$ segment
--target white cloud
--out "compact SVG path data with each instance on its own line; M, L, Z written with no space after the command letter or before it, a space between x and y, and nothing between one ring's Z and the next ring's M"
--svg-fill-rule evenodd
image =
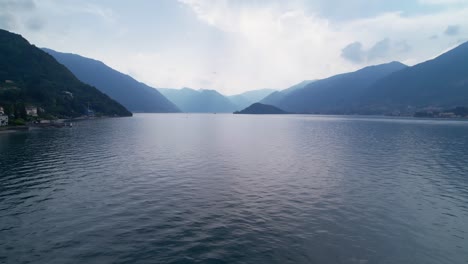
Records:
M442 5L459 4L465 4L468 2L465 0L419 0L419 3L429 5Z
M468 15L468 8L461 8L461 9L445 11L434 14L428 14L408 17L398 12L385 14L372 18L358 20L348 23L342 27L343 31L352 33L353 37L359 40L368 39L367 43L371 44L383 38L389 38L396 41L401 39L414 48L410 52L390 53L388 59L400 60L412 64L423 61L444 50L448 47L453 46L454 40L450 38L440 38L436 40L428 41L429 37L446 30L448 24L454 24L468 26L468 20L465 19Z
M458 25L449 25L445 31L444 30L444 34L448 35L449 36L455 36L459 34L460 32L460 26Z
M190 6L202 21L225 32L230 42L222 61L216 62L212 66L220 72L214 82L215 87L219 88L228 93L236 93L237 89L270 88L283 88L301 80L322 76L327 76L346 69L339 64L334 64L330 62L339 60L339 53L334 52L344 44L338 37L334 29L330 27L328 20L304 13L302 9L291 9L273 5L256 7L233 5L226 1L183 1Z
M96 1L70 1L38 0L34 9L15 12L0 13L0 23L12 26L21 25L17 31L37 45L67 52L72 52L100 60L122 72L129 73L137 79L157 87L187 87L214 89L230 94L258 88L285 88L306 79L316 79L358 69L367 65L397 60L409 64L421 62L457 44L459 40L467 37L468 21L468 6L458 5L458 1L424 0L424 4L444 4L444 8L430 8L430 12L376 12L350 16L343 20L320 12L319 6L333 7L333 3L343 9L351 8L351 4L374 7L388 2L381 0L337 0L333 2L322 0L313 3L305 0L293 0L287 1L207 0L149 1L144 5L134 5L120 0L110 7ZM342 57L342 49L354 42L355 61L351 61ZM458 25L457 37L450 37L442 33L451 25ZM11 0L0 0L6 3L17 3ZM173 13L164 14L163 7ZM48 20L33 19L37 15ZM437 34L438 38L429 39Z
M425 60L451 44L450 40L441 40L431 44L427 42L429 37L444 30L449 24L467 24L468 9L451 10L437 13L414 16L406 16L399 12L386 13L374 17L343 22L331 21L316 15L303 13L305 8L296 8L274 5L263 6L241 5L234 1L182 0L183 3L191 7L200 20L225 32L232 40L232 44L227 51L225 64L213 65L227 72L212 83L226 92L231 92L239 87L252 88L268 87L281 88L305 79L323 78L341 72L354 70L368 63L381 63L397 60L412 64ZM369 52L369 60L359 59L360 54L356 54L358 65L340 57L342 49L350 43L362 43L360 48ZM408 52L412 45L416 48Z

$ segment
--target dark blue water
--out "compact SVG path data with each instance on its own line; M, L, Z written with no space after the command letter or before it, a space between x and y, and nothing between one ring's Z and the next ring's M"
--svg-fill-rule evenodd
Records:
M0 263L468 263L468 121L410 120L305 116L267 116L156 114L124 118L80 122L70 129L37 130L11 134L0 134Z

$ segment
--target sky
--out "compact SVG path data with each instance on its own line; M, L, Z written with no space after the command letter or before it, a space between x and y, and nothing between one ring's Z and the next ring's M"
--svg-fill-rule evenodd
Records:
M353 71L366 66L395 61L413 65L430 59L468 40L468 0L237 0L4 0L0 0L0 28L21 34L34 45L94 58L153 87L172 88L190 87L197 89L214 89L228 95L261 88L284 89L303 80L321 79L340 73Z

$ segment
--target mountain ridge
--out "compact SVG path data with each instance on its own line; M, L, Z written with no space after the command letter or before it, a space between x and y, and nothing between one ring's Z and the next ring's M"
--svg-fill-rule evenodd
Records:
M276 91L275 89L256 89L258 90L253 90L244 92L239 94L229 96L225 96L232 102L240 109L243 109L252 104L258 102L270 94Z
M9 114L25 116L20 109L27 105L33 105L39 109L39 115L45 115L64 118L81 116L87 112L88 104L97 114L111 116L131 116L132 114L123 106L95 88L82 82L69 70L50 55L30 43L20 35L4 30L0 30L0 102Z
M253 114L257 115L268 114L291 114L277 107L260 103L255 103L242 110L234 112L234 114Z
M278 104L286 95L296 90L304 88L306 86L311 83L315 81L316 80L305 80L301 82L283 90L273 92L265 97L261 100L260 99L260 103L272 105Z
M307 113L346 113L350 111L357 102L357 95L371 85L381 78L391 73L409 67L399 62L391 62L383 64L365 67L356 71L347 73L340 74L327 78L315 81L308 84L302 88L294 90L284 96L279 102L273 105L290 112Z
M119 102L133 112L160 113L164 113L181 112L178 108L158 91L156 89L136 80L132 77L128 75L111 68L104 63L98 60L71 53L65 53L52 50L47 48L42 49L51 55L75 74L75 76L85 83L92 85L115 100Z
M229 99L215 90L202 89L198 90L193 89L185 87L180 89L164 88L158 88L159 91L170 100L184 112L195 113L231 113L236 110L237 110L237 106L232 103Z
M468 42L466 42L432 59L413 66L385 77L376 82L360 99L365 105L362 107L370 111L374 108L378 112L403 111L403 112L426 107L452 108L459 106L468 106Z

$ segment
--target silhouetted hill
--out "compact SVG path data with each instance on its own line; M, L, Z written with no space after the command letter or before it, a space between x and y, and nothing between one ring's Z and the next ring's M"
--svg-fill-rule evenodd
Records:
M181 112L176 106L155 89L135 80L131 77L115 70L111 68L99 61L73 54L57 52L53 50L44 48L43 50L50 54L58 61L64 65L81 81L94 86L98 89L123 105L128 109L133 112L161 113L172 112Z
M237 111L233 113L235 114L289 114L289 113L278 108L274 106L259 103L255 103L250 106L240 111Z
M74 117L82 115L86 112L88 104L98 114L113 116L131 116L130 112L121 105L93 87L81 82L64 66L56 61L51 55L32 45L21 36L4 30L0 30L0 105L4 106L5 110L11 114L19 113L27 105L33 105L43 109L40 114L62 117Z
M216 91L212 90L196 90L188 88L177 89L159 88L158 90L165 96L170 100L176 104L183 112L194 113L231 113L236 110L237 107L227 98Z
M431 107L450 108L458 106L468 106L468 42L467 42L441 55L436 58L391 74L381 79L368 89L360 98L362 111L372 113L386 113L398 110L403 112L412 111L427 107Z
M304 88L307 85L315 81L311 80L306 80L299 83L297 84L281 91L275 91L266 96L261 100L260 99L260 103L274 105L279 104L282 99L288 94L296 90Z
M352 112L358 103L359 96L378 80L392 73L406 68L407 66L398 62L391 63L367 67L355 72L337 75L326 79L318 80L307 85L303 88L297 89L287 94L274 105L288 111L302 113L314 113L343 114Z
M238 109L243 109L252 104L256 102L258 102L276 90L272 89L258 89L260 90L255 90L249 91L236 95L228 96L228 100L229 99L236 105Z

